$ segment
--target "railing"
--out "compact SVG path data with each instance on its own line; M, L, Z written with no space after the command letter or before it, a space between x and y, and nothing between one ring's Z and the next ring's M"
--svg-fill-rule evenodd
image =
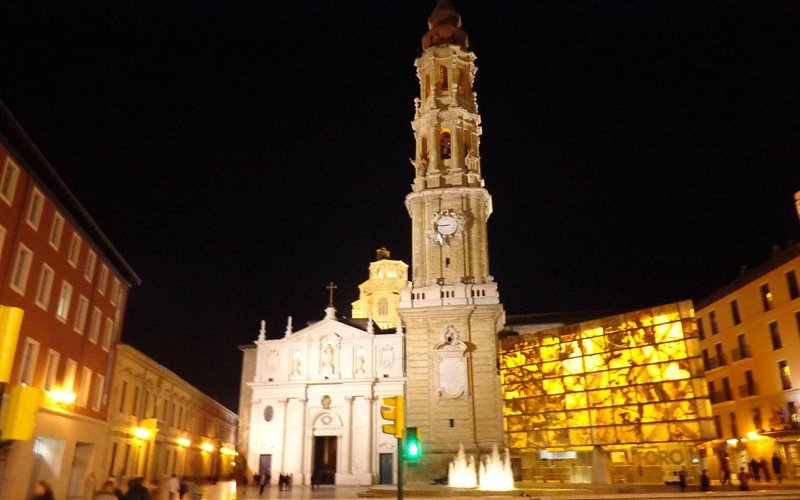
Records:
M732 401L733 399L731 394L724 391L715 391L709 394L710 402L713 404L721 403L727 401Z
M744 359L752 358L752 353L751 355L750 347L746 345L738 347L731 350L731 357L733 361L738 361Z
M758 384L752 383L754 384L744 384L738 386L738 393L740 397L744 397L755 396L759 394L758 388Z
M706 371L707 370L712 370L727 365L726 359L725 359L724 355L717 357L717 356L705 358L704 361Z

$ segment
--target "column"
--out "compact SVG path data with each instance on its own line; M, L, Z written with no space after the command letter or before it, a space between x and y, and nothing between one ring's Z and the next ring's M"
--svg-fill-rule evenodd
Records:
M288 420L288 398L283 398L278 400L278 402L282 408L282 425L283 429L282 436L280 461L278 471L280 473L285 472L286 462L286 435Z
M354 397L352 396L345 396L346 407L345 428L346 435L344 437L343 442L344 443L342 457L343 458L345 467L342 471L352 475L353 469L353 436L354 432L353 423L353 417L352 413Z
M299 398L298 401L301 405L301 414L303 420L299 432L299 441L298 445L300 450L300 459L299 466L304 476L300 482L303 484L310 483L310 463L308 449L308 444L309 440L307 436L308 421L307 406L308 398Z

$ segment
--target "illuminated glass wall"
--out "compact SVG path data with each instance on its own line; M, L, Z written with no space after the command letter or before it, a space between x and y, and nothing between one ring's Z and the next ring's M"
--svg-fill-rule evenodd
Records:
M504 395L504 422L509 448L522 452L554 448L581 448L586 446L700 441L714 438L713 424L700 355L692 303L687 301L503 339L501 346L501 373Z

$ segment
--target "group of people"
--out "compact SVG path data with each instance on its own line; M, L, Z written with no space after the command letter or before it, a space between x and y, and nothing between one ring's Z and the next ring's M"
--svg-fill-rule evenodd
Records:
M747 464L747 469L741 467L739 473L737 474L739 482L739 489L745 491L750 490L750 481L759 482L763 481L771 483L770 464L763 456L760 460L752 459ZM721 485L729 484L733 485L731 479L730 460L726 453L722 458L721 463L722 474ZM781 458L774 452L771 462L772 462L772 471L779 483L783 481L783 463Z
M112 475L103 484L98 492L94 495L93 500L151 500L151 491L144 484L143 478L137 477L131 479L128 483L128 488L124 494L118 486L116 477ZM167 482L168 500L178 500L182 499L187 491L185 484L180 482L175 474ZM41 480L37 482L32 500L55 500L52 488L47 481ZM152 494L159 495L156 490Z

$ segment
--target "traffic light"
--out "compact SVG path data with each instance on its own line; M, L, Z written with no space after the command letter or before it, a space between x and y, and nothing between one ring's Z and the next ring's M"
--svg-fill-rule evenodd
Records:
M422 451L420 440L420 436L421 434L417 427L410 427L406 429L405 446L405 458L409 461L416 461L421 457Z
M392 421L392 424L386 424L382 425L382 432L402 439L405 423L405 419L404 396L395 396L393 397L382 398L381 415L383 419Z

